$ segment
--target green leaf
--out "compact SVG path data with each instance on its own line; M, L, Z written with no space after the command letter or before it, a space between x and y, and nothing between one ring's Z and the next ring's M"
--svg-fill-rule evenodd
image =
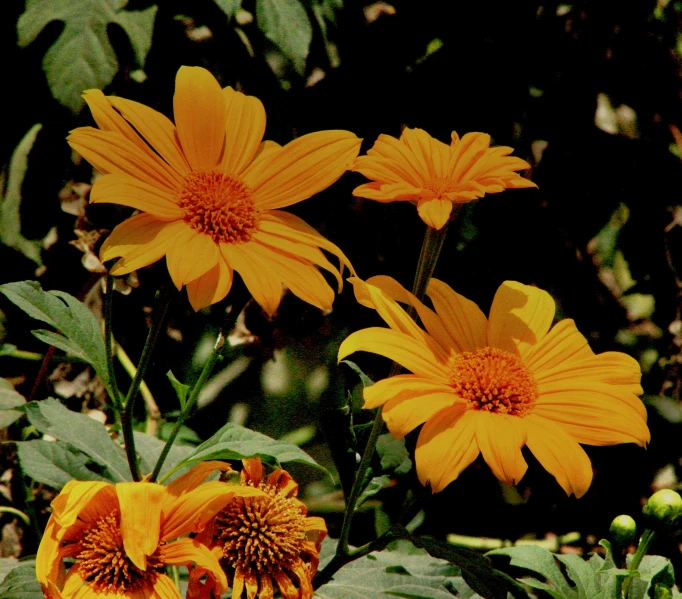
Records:
M11 570L0 585L0 599L44 599L40 584L38 582L36 576L34 563L26 564L22 564Z
M13 386L9 381L0 378L0 430L7 427L23 416L23 412L13 409L23 405L27 402L22 395L15 391Z
M595 573L592 567L584 560L579 556L572 554L558 554L554 557L565 565L567 574L575 584L579 599L592 599L598 595L598 586Z
M396 439L391 433L380 435L377 441L376 449L381 461L382 472L400 475L408 473L412 467L412 461L406 448L404 439Z
M550 593L553 597L567 599L574 599L578 596L565 579L555 560L554 556L549 550L533 545L520 545L514 547L498 549L488 552L485 556L496 555L503 555L511 558L510 565L515 567L524 568L540 575L547 580L550 586L546 588L544 584L539 585L531 584L532 579L524 579L523 582L535 588L554 589L555 592Z
M140 469L143 474L151 473L153 470L164 446L165 442L150 435L135 431L134 434L136 449L138 453ZM192 447L174 444L171 448L169 453L160 472L160 477L165 483L170 482L175 478L184 472L184 470L179 469L166 479L163 477L172 470L192 452Z
M106 481L107 479L98 473L88 468L88 464L92 464L90 458L81 452L73 449L61 441L32 440L23 442L16 442L19 461L23 473L36 481L47 485L55 489L59 490L71 480L96 481Z
M273 42L292 63L296 71L302 76L305 71L306 61L312 39L312 26L305 9L299 0L256 0L256 19L259 28L266 37Z
M41 329L32 332L36 337L49 344L59 348L91 365L107 386L109 381L104 340L98 322L90 310L73 296L61 291L44 292L36 281L24 281L0 285L0 293L4 294L7 298L30 316L55 328L60 334Z
M27 403L23 408L29 420L39 432L50 435L79 450L86 455L94 462L106 470L107 478L115 482L130 481L131 477L123 449L111 439L107 430L104 425L85 415L73 412L64 407L60 402L51 398L39 402L35 401Z
M42 126L41 124L36 124L24 136L13 153L9 166L9 174L4 196L0 201L0 243L19 251L38 266L42 266L41 253L42 242L27 239L21 233L20 206L22 200L21 187L26 174L28 162L28 155Z
M13 557L5 557L0 559L0 585L9 572L19 565L17 558Z
M675 574L671 561L664 557L655 555L646 555L638 567L639 577L632 579L628 595L628 599L647 599L649 596L649 589L659 584L669 589L673 587L675 582Z
M358 498L356 509L357 509L368 499L376 495L380 491L391 483L391 478L387 475L380 475L382 476L373 477L364 489Z
M262 434L232 423L226 423L219 431L189 454L179 465L187 465L208 460L236 460L259 456L263 461L278 464L289 462L297 462L306 464L327 472L323 467L318 464L305 452L293 444L275 440Z
M186 402L187 397L191 389L189 385L184 384L179 381L170 370L166 374L166 375L174 389L179 400L181 407L184 409Z
M220 9L227 15L229 19L233 19L236 13L241 7L241 0L214 0Z
M118 24L128 36L139 66L143 66L151 45L151 38L157 7L153 5L141 11L122 11L128 0L26 0L25 11L19 19L17 26L20 47L26 46L32 42L48 24L54 21L61 21L64 25L62 32L44 56L42 63L53 97L76 113L83 107L82 91L93 88L101 89L110 84L119 69L118 61L107 32L107 26L113 23Z

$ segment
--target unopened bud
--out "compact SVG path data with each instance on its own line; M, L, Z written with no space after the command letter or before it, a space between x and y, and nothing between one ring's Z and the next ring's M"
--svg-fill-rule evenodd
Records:
M682 497L675 491L668 489L663 489L653 494L646 503L643 509L643 513L646 518L649 528L656 530L674 528L680 520L682 516Z
M619 515L612 522L609 530L611 538L615 544L624 547L632 543L636 538L636 523L632 517L628 515Z

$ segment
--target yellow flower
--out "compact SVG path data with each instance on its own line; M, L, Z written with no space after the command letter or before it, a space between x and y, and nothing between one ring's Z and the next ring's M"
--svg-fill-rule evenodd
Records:
M273 599L276 587L285 599L311 599L314 594L311 581L318 567L320 545L327 532L324 520L318 517L307 517L307 508L297 497L298 485L286 471L279 468L266 477L260 458L244 459L241 475L241 486L262 490L263 496L235 497L196 538L210 547L233 577L231 599L240 599L245 591L247 598ZM205 598L220 595L212 592L213 579L209 579L205 585L199 585L195 580L204 573L199 567L190 577L188 597Z
M271 315L278 307L284 285L303 300L328 311L335 295L316 266L330 271L342 286L342 276L321 252L321 248L337 256L342 264L352 269L343 252L296 216L277 210L308 198L332 184L345 172L359 152L360 140L348 131L324 131L305 135L282 147L272 141L261 142L265 127L265 112L260 100L228 88L222 90L214 77L202 67L181 67L177 74L174 107L175 125L161 114L141 104L118 97L105 97L99 90L88 90L84 95L99 129L86 127L73 130L67 141L103 174L92 188L91 201L121 204L142 211L117 226L101 248L101 261L121 257L110 272L121 276L165 257L169 272L178 290L185 286L195 311L223 299L230 290L234 271L238 271L255 300Z
M641 393L639 363L621 352L593 353L571 319L561 320L550 329L555 313L555 303L546 291L507 280L495 294L488 319L476 305L439 280L431 279L427 292L436 311L429 309L390 277L380 276L364 282L352 278L358 302L375 309L391 328L369 328L351 334L339 348L339 360L356 351L368 351L393 359L412 373L393 376L364 389L364 408L383 407L383 417L391 433L399 438L423 424L418 438L415 455L418 478L438 493L481 454L497 478L508 484L518 483L528 469L521 450L526 445L546 470L553 475L567 494L584 495L592 481L591 461L579 444L604 445L633 442L645 447L650 438L644 406L637 396ZM413 304L427 332L421 329L395 301Z
M215 587L223 593L227 588L227 581L216 558L207 547L190 538L178 538L193 532L199 532L235 495L260 496L265 494L257 489L217 482L201 483L213 469L227 470L229 466L219 462L204 462L167 486L144 482L119 483L70 481L52 503L53 510L37 553L36 574L47 599L108 599L112 597L130 598L180 599L180 594L172 581L165 573L165 566L195 564L207 572ZM74 562L67 574L63 560L70 558Z
M353 195L382 202L418 200L417 209L422 220L432 228L441 229L449 219L453 203L466 203L490 193L500 192L507 188L537 187L534 183L521 177L516 171L529 168L529 164L520 158L511 156L512 148L503 146L490 148L490 135L474 132L466 134L460 139L456 132L452 132L450 147L433 138L423 130L405 128L399 140L387 135L381 135L367 154L356 159L352 170L358 171L373 181L355 188Z

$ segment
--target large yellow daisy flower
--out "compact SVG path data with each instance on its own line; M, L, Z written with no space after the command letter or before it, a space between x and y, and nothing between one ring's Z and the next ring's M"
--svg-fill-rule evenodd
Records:
M358 171L373 181L355 188L353 195L382 202L401 201L417 201L418 212L423 221L432 228L441 229L449 219L453 203L466 203L490 193L500 192L507 188L538 187L514 171L530 168L530 164L517 157L509 156L514 148L503 146L490 148L490 135L476 132L467 133L460 139L456 132L452 132L449 146L435 139L423 130L406 128L399 139L381 134L366 156L358 157L352 169Z
M352 278L359 303L375 309L391 328L368 328L351 334L339 348L339 360L356 351L368 351L391 358L411 372L382 380L364 390L364 408L383 407L383 417L392 435L400 438L423 423L415 453L417 473L422 484L429 484L434 492L441 491L481 454L495 475L506 484L516 484L524 475L528 467L521 450L526 445L543 467L553 475L567 494L584 495L592 481L591 461L579 444L604 445L633 442L644 447L649 440L645 409L637 395L641 394L639 363L621 352L593 353L571 319L562 320L551 328L556 304L547 292L509 280L501 285L495 295L488 319L476 305L439 280L431 279L427 292L435 309L435 313L391 278L380 276L364 282ZM395 301L413 304L426 330L422 330Z
M103 174L92 189L91 201L122 204L142 211L116 227L99 253L103 262L120 256L110 273L121 276L165 257L169 272L178 289L186 286L191 305L197 310L223 299L228 294L236 269L256 301L271 315L277 309L284 285L305 301L328 311L335 295L316 266L330 271L342 286L342 276L320 251L320 247L338 257L342 265L351 266L343 252L300 219L279 209L299 202L328 187L344 173L358 154L361 140L348 131L325 131L305 135L282 147L273 142L261 142L265 128L265 113L261 101L229 88L222 89L209 71L198 67L181 67L177 74L174 107L175 125L161 114L141 104L118 97L105 97L99 90L88 90L84 95L99 129L88 127L73 130L67 141Z
M185 535L203 530L207 523L235 496L260 496L266 494L257 489L218 482L201 483L213 469L227 470L230 466L219 462L205 462L167 486L143 482L121 483L70 481L52 503L53 510L37 553L36 574L47 599L107 599L114 597L129 599L182 599L175 584L164 572L167 565L195 565L203 569L221 594L227 589L227 581L218 561L208 548ZM69 558L74 562L67 574L63 560Z

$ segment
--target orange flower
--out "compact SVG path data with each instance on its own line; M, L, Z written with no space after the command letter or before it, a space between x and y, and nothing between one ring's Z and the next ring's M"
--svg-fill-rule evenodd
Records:
M318 567L320 545L327 532L324 520L318 517L307 517L307 508L297 497L298 485L286 471L279 468L266 477L260 458L244 459L240 482L244 487L261 490L265 495L250 497L234 497L196 539L212 548L214 553L233 577L232 599L240 599L245 591L248 598L273 599L275 583L284 599L311 599L314 594L311 581ZM220 596L211 588L215 583L211 578L203 587L194 581L204 572L199 568L191 575L188 597Z
M167 486L143 482L119 483L70 481L52 503L53 510L37 553L36 574L47 599L107 599L113 597L136 599L180 599L180 595L172 580L164 573L166 565L197 565L207 572L215 587L223 592L227 589L227 581L216 558L205 546L190 538L178 538L193 532L198 532L236 495L259 496L266 495L257 489L216 482L200 484L213 469L227 470L229 466L219 462L204 462ZM64 562L68 557L75 561L66 574Z
M91 202L122 204L142 211L116 227L100 250L102 262L120 256L110 273L121 276L165 257L169 272L178 290L185 286L195 311L223 299L229 292L236 269L256 301L272 316L278 306L284 284L301 299L325 310L331 309L334 293L316 267L326 269L336 277L340 291L342 276L320 251L320 247L338 257L342 265L351 266L343 252L300 219L278 209L300 202L329 186L345 172L359 152L360 139L348 131L324 131L303 136L282 147L272 141L261 142L265 127L265 110L259 100L227 88L222 90L214 77L202 67L181 67L177 74L174 107L175 125L161 114L141 104L118 97L105 97L99 90L88 90L84 95L99 129L85 127L72 131L68 143L104 174L92 188Z
M537 187L534 183L521 177L516 171L529 168L529 164L518 157L508 156L514 149L503 146L490 148L490 136L483 133L467 133L460 139L456 132L452 132L450 147L433 138L423 130L405 128L399 140L387 135L380 135L376 142L366 155L357 158L352 169L361 173L373 181L355 188L353 195L382 202L418 200L417 209L422 220L432 228L441 229L449 219L453 203L466 203L490 193L500 192L507 188Z
M375 309L391 328L369 328L351 334L339 348L339 360L356 351L369 351L393 359L412 373L393 376L364 389L364 408L383 407L383 417L391 433L399 439L422 423L415 454L417 473L422 484L430 484L434 492L441 491L481 454L499 480L514 485L524 476L527 466L520 450L526 445L544 468L552 474L567 494L584 495L592 480L590 460L579 444L604 445L633 442L645 447L650 438L644 406L637 396L641 393L639 363L621 352L593 353L571 319L562 320L550 329L555 313L555 303L547 292L509 280L501 285L495 295L488 319L477 306L437 279L431 279L427 292L436 311L432 311L391 278L380 276L364 282L352 278L358 302ZM422 330L395 301L413 305L427 331Z

